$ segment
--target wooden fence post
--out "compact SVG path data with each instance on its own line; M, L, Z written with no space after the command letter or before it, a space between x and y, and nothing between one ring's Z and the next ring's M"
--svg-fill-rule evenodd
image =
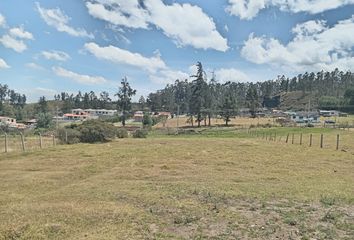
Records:
M294 144L294 133L292 133L292 144Z
M22 133L20 133L21 139L22 149L24 153L26 150L25 146L24 137Z
M320 144L320 148L323 148L323 134L321 134Z
M68 135L66 130L65 133L65 143L68 144Z
M337 139L336 150L339 150L339 144L340 136L341 135L337 134Z
M40 132L39 134L39 144L41 150L42 148L42 136Z
M289 133L287 134L286 143L288 143L289 137Z
M302 145L302 141L303 135L301 132L300 137L300 145Z
M5 134L5 153L9 152L8 151L8 140L6 132Z
M310 134L310 141L309 146L312 147L312 142L313 136L314 135Z

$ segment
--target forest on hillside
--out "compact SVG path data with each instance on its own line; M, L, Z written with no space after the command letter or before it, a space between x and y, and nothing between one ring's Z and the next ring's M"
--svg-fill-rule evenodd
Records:
M326 72L322 71L317 73L306 73L290 78L283 75L274 80L252 83L230 82L222 83L218 82L217 76L213 76L210 80L206 79L200 63L199 68L200 73L194 76L196 80L199 76L203 81L198 81L176 80L174 84L168 84L165 88L149 94L147 101L152 111L164 110L174 112L178 110L182 113L189 113L193 112L194 101L196 97L201 100L203 111L222 112L226 100L231 99L236 102L237 108L253 108L258 107L291 109L295 110L322 109L336 109L348 112L354 112L354 94L352 89L354 89L354 75L350 72L343 72L336 69L331 72ZM302 100L306 97L308 105L300 107L296 105L296 101ZM282 105L282 102L288 95L294 95L298 97ZM198 85L203 85L202 89L198 91Z

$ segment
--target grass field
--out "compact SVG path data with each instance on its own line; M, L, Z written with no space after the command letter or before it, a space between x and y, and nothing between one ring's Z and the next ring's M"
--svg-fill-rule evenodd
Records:
M25 153L0 154L0 239L349 239L354 239L354 157L352 153L287 144L275 143L250 137L245 133L235 133L231 131L221 131L218 136L213 130L199 135L186 135L177 137L154 135L147 139L126 139L104 144L63 146Z

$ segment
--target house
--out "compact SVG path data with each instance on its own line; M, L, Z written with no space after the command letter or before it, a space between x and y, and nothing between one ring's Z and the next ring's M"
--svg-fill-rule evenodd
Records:
M64 114L63 116L65 121L82 121L90 119L92 119L89 115L85 114Z
M15 124L17 124L16 119L8 117L2 116L0 116L0 125L3 125L11 127L16 128L17 125Z
M320 122L319 117L320 117L318 113L316 112L297 112L297 113L290 116L290 117L293 122L301 124L302 123L318 123Z
M141 111L136 111L133 116L134 122L141 122L143 121L144 113Z
M72 114L79 115L87 115L99 117L104 116L115 116L113 115L117 114L117 110L113 110L99 109L72 109Z
M336 117L340 115L340 112L335 110L320 110L320 116L327 117Z
M37 122L37 120L36 119L32 119L27 121L26 120L25 124L27 127L32 128L36 126Z

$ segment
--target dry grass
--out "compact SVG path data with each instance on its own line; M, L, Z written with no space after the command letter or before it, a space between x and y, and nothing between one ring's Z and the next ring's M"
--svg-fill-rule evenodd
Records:
M23 149L20 135L8 135L8 152L19 152L23 151ZM31 137L26 137L24 138L25 150L31 151L40 149L40 145L39 136L29 136ZM53 138L51 137L44 137L43 135L42 140L42 148L46 148L53 147ZM5 137L4 135L0 135L0 153L3 153L5 150ZM57 139L56 142L58 141Z
M255 118L239 117L235 117L237 118L232 118L230 122L228 123L231 125L243 127L249 127L250 125L265 124L277 125L277 124L273 118ZM177 118L175 117L176 118L168 119L164 127L168 127L173 128L177 127L177 121L178 121L179 128L180 127L191 127L191 123L187 123L188 117L181 117L177 120ZM211 121L211 125L214 126L221 126L225 125L225 123L223 119L212 118ZM153 127L156 129L163 128L163 123L160 123ZM204 121L200 124L204 125ZM196 123L193 125L195 126L198 124Z
M107 144L91 145L60 146L39 152L0 154L0 239L207 239L354 239L354 158L352 154L328 149L321 150L284 144L279 147L273 143L247 138L235 138L197 137L163 138L147 139L126 139Z

